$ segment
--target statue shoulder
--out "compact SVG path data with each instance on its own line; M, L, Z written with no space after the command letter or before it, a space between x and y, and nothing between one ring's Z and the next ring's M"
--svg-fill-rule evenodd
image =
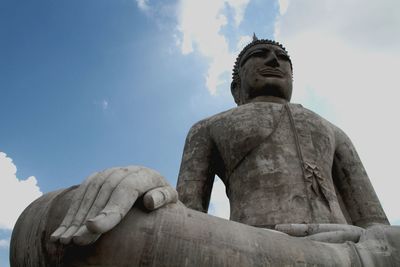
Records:
M230 109L216 114L201 120L192 125L192 126L189 133L191 132L204 131L208 131L210 127L216 123L218 121L223 120L232 116L240 107L235 107Z
M308 109L304 107L299 104L291 104L297 109L302 109L309 119L314 121L315 122L316 122L322 127L331 131L331 132L335 138L336 147L344 143L348 144L352 142L351 141L350 139L347 135L340 127L329 121L313 111Z
M334 126L333 124L323 117L317 113L307 108L300 104L294 103L290 103L291 111L292 109L295 113L302 114L309 120L313 120L320 123L327 124Z

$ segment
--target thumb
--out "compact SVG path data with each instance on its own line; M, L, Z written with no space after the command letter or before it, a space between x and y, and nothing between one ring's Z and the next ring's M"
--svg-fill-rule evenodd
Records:
M172 186L167 185L167 186L158 187L151 190L146 193L143 198L144 204L145 207L150 210L154 210L159 208L167 204L172 203L176 203L178 199L178 194L176 190L171 187Z

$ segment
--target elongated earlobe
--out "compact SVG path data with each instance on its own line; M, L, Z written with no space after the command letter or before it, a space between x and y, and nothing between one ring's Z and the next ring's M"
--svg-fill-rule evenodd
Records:
M241 100L240 88L238 87L236 82L234 80L231 84L231 92L233 96L234 100L237 105L240 105L242 101Z

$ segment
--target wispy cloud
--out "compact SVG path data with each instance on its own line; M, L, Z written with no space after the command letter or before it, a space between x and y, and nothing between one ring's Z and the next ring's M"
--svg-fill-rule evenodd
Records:
M93 101L93 104L97 107L105 111L106 109L107 111L110 107L110 103L108 99L103 99L101 100L97 100Z
M278 0L279 7L279 11L280 15L284 15L286 12L288 8L289 4L289 0Z
M9 248L10 242L10 240L8 239L0 239L0 249L5 249Z
M31 176L25 180L21 180L16 177L17 168L9 157L4 153L0 151L0 211L1 209L0 218L0 228L7 229L12 229L17 219L24 209L35 199L42 195L39 186L38 188L36 177ZM0 244L4 245L5 240L1 240Z
M352 0L322 0L318 1L300 0L288 2L280 0L281 14L276 23L275 38L284 43L293 59L294 67L294 101L306 104L308 100L305 96L310 92L326 102L325 108L330 109L337 124L344 129L354 142L389 218L393 221L400 219L400 208L397 204L397 195L398 181L394 178L397 176L398 154L400 150L400 128L396 127L398 119L396 107L398 106L398 71L400 67L400 18L394 10L399 10L400 2L393 0L374 1Z
M104 110L108 109L109 103L107 100L103 100L101 104L103 109Z
M244 12L250 0L205 0L201 1L195 0L181 0L179 4L179 21L178 30L181 32L182 36L178 43L183 54L188 54L193 52L197 52L208 59L209 64L206 76L206 85L210 93L215 95L219 86L227 82L223 75L231 72L235 57L237 51L230 51L227 39L221 32L222 28L229 24L239 25L243 19ZM234 21L229 21L226 14L227 10L227 6L231 7L234 11Z
M243 20L246 8L250 1L251 0L225 0L226 4L230 6L234 11L234 21L236 26L239 26L242 21Z
M142 10L143 11L148 11L149 9L148 0L136 0L136 1L138 8Z

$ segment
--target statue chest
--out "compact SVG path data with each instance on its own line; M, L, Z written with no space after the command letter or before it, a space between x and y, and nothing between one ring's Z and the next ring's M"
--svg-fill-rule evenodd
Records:
M289 107L290 111L286 110L282 104L268 103L252 103L240 107L224 114L213 122L210 132L220 155L224 162L228 177L246 158L256 157L260 158L265 157L268 153L270 158L284 159L286 153L289 159L298 154L298 148L296 143L296 139L304 158L307 162L316 163L329 169L332 163L334 152L334 134L331 128L319 117L298 105L291 104ZM275 168L277 167L276 162L268 161L274 163ZM287 164L282 161L282 167ZM265 149L260 149L263 145ZM292 125L290 117L292 117Z
M210 130L211 136L215 143L219 153L224 162L225 168L229 171L252 150L271 135L278 123L282 105L278 104L251 103L237 108L225 114L212 123Z
M310 222L317 218L324 222L331 222L331 208L336 210L337 201L331 174L331 169L335 148L334 131L325 120L299 105L284 106L280 105L253 105L229 114L214 123L210 132L224 162L226 172L224 181L227 186L227 191L231 201L232 217L240 221L250 219L255 221L249 224L257 225L261 223L272 224L282 221L282 214L294 221L301 221L307 217ZM261 214L248 214L242 212L242 205L256 202L263 206ZM264 216L268 217L267 223Z

